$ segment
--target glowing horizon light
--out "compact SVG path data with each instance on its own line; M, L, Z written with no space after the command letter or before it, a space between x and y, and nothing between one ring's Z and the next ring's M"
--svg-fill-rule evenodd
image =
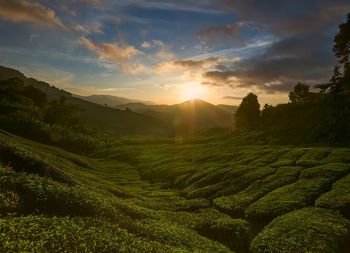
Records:
M202 99L204 98L206 91L202 84L194 83L188 83L183 87L182 94L182 98L183 100Z

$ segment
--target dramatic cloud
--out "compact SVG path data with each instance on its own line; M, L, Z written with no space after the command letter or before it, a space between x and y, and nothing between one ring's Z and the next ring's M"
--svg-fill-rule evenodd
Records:
M240 33L243 30L257 30L260 28L255 24L251 22L236 22L236 23L224 25L225 26L214 26L206 28L201 30L196 33L201 39L203 39L210 44L211 44L216 41L226 39L234 41L243 42L247 37Z
M252 20L258 23L264 24L271 32L278 34L289 34L293 33L323 31L339 23L339 22L346 14L350 7L350 2L343 0L330 0L308 1L301 0L287 1L271 1L249 0L242 1L238 0L223 0L224 7L231 7L233 12L241 19L246 20Z
M293 1L269 1L249 0L245 1L233 0L223 0L227 7L231 7L233 12L242 20L251 20L254 24L259 23L264 29L256 28L261 32L273 37L276 41L261 54L251 56L232 64L218 64L202 75L203 84L215 86L229 86L235 88L258 89L268 93L281 92L287 92L299 81L307 82L311 84L326 82L330 77L332 69L335 63L335 58L332 53L332 40L337 26L345 16L350 7L350 2L341 0L323 0L311 2L299 0ZM240 39L239 33L247 24L238 22L233 26L226 26L210 27L202 30L209 38L224 37L235 39ZM247 29L254 29L248 25Z
M195 60L185 59L168 62L163 62L155 66L155 70L160 73L169 72L178 70L182 70L205 71L205 69L207 69L217 65L217 64L221 63L236 62L240 60L239 58L228 58L221 56L217 56L219 57L211 57L204 59L199 60Z
M4 0L0 0L0 18L8 21L15 22L29 22L36 23L41 25L54 27L63 29L67 29L67 28L56 15L52 9L48 8L41 4L37 3L30 2L25 0L14 0L8 1Z
M305 54L296 54L300 53L297 49L293 50L297 53L293 54L288 52L283 54L275 54L276 47L278 53L283 49L279 46L285 42L271 47L263 56L243 60L229 66L216 66L216 70L207 72L203 74L204 83L208 85L219 86L225 86L251 88L257 88L271 93L276 92L287 92L299 81L305 81L313 84L325 82L329 79L335 60L331 53L322 52L317 50L313 53Z
M91 51L96 53L101 60L108 60L113 62L119 65L123 71L127 73L134 74L145 72L146 70L145 66L141 64L131 63L130 62L133 58L142 54L144 54L133 46L126 44L124 45L118 42L114 43L100 43L94 42L85 37L81 37L78 43L86 48Z

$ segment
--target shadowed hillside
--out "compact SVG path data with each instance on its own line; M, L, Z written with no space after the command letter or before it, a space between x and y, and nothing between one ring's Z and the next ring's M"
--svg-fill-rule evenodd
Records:
M79 118L84 126L89 128L96 129L116 134L139 134L162 135L169 135L173 132L170 126L153 117L133 112L110 108L105 108L105 106L95 104L75 97L70 93L52 86L47 83L30 78L27 78L18 71L0 66L0 80L5 80L16 77L24 81L25 85L30 85L44 92L50 101L55 100L59 100L62 96L66 98L67 103L78 107L80 111Z
M114 108L119 106L119 105L131 103L135 103L154 104L151 102L144 101L122 97L107 95L98 95L82 96L74 95L74 96L87 101L102 105L107 105L108 107L112 107Z

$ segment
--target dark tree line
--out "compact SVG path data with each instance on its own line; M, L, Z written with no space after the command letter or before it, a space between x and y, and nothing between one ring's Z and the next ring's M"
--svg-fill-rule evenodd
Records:
M330 131L344 132L347 124L343 125L339 128L338 123L336 123L347 119L350 97L350 13L349 13L345 22L339 25L339 29L334 38L333 52L338 59L338 63L334 67L332 76L328 83L315 85L314 87L320 91L318 92L314 92L310 91L310 87L307 83L298 82L289 94L289 101L291 106L296 105L306 106L311 103L321 103L325 110L329 110L324 123L330 125ZM239 129L249 128L257 126L261 119L271 116L271 112L276 111L274 106L266 104L261 111L257 96L250 92L242 101L237 110L235 118L236 126Z

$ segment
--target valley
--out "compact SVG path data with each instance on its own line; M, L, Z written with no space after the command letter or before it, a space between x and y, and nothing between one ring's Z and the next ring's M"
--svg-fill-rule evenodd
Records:
M311 252L347 252L350 225L348 208L350 204L347 184L350 174L349 148L314 148L270 146L240 146L229 140L201 138L181 141L168 139L126 138L120 140L120 145L98 151L88 156L77 155L60 149L29 141L2 131L0 135L1 185L1 209L0 230L3 236L0 245L2 251L20 251L33 250L33 242L37 251L60 251L139 252L265 252L267 247L270 252L295 252L307 249ZM117 241L124 242L122 247Z

